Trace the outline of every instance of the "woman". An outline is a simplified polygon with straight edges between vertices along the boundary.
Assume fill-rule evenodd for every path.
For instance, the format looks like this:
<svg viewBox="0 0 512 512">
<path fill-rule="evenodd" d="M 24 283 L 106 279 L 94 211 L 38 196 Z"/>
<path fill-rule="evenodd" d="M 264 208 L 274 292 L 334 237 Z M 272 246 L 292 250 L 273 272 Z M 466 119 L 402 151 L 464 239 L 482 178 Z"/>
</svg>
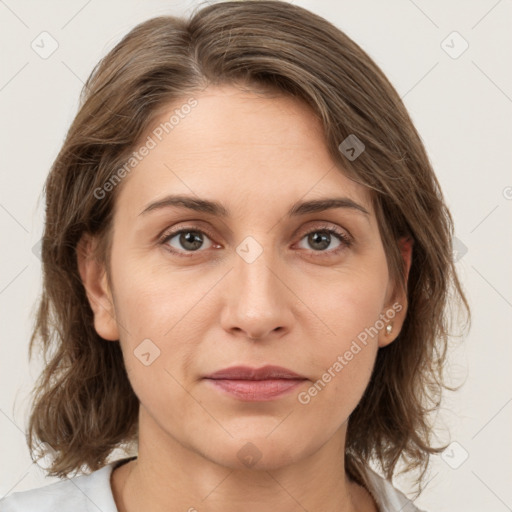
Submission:
<svg viewBox="0 0 512 512">
<path fill-rule="evenodd" d="M 43 242 L 44 290 L 30 347 L 40 340 L 49 358 L 35 391 L 27 441 L 34 456 L 53 455 L 48 474 L 65 478 L 62 482 L 8 496 L 0 510 L 87 510 L 93 505 L 104 512 L 146 510 L 308 510 L 373 511 L 420 510 L 390 483 L 401 461 L 405 471 L 423 470 L 417 480 L 419 491 L 431 455 L 446 448 L 433 446 L 428 413 L 439 405 L 449 325 L 448 297 L 468 310 L 451 253 L 452 220 L 420 139 L 396 91 L 368 55 L 334 25 L 300 7 L 277 1 L 222 2 L 200 9 L 188 21 L 168 16 L 151 19 L 137 26 L 100 62 L 86 83 L 81 106 L 46 182 L 47 215 Z M 108 461 L 113 451 L 120 446 L 133 456 Z"/>
</svg>

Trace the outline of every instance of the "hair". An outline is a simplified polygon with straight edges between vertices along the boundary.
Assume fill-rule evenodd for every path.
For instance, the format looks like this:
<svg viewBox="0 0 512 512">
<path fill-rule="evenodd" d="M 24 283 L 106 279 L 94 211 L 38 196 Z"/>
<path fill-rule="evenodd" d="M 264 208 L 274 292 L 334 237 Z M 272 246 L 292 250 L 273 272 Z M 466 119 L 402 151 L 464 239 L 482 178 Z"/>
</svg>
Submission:
<svg viewBox="0 0 512 512">
<path fill-rule="evenodd" d="M 431 413 L 438 410 L 443 389 L 450 389 L 442 373 L 451 336 L 451 306 L 466 312 L 466 325 L 470 324 L 470 309 L 457 276 L 452 252 L 453 222 L 425 149 L 401 99 L 380 68 L 355 42 L 331 23 L 301 7 L 277 0 L 227 1 L 200 7 L 186 19 L 163 15 L 138 24 L 96 65 L 83 88 L 79 109 L 45 183 L 46 217 L 42 246 L 43 286 L 29 348 L 30 359 L 37 341 L 46 362 L 33 391 L 27 439 L 33 461 L 37 444 L 39 456 L 53 455 L 48 475 L 64 477 L 73 472 L 100 469 L 114 449 L 137 442 L 139 402 L 128 380 L 119 343 L 104 341 L 94 329 L 93 316 L 77 266 L 77 245 L 84 233 L 91 234 L 101 241 L 97 257 L 108 269 L 113 212 L 122 181 L 100 200 L 95 193 L 123 166 L 158 114 L 209 85 L 235 85 L 292 96 L 308 105 L 321 122 L 330 155 L 346 175 L 368 188 L 376 214 L 391 276 L 407 295 L 407 313 L 400 334 L 391 344 L 379 349 L 369 384 L 348 422 L 344 465 L 349 476 L 362 485 L 367 485 L 363 467 L 374 460 L 391 481 L 398 461 L 406 463 L 404 471 L 423 470 L 416 481 L 420 486 L 431 456 L 447 447 L 433 447 Z M 366 147 L 357 159 L 347 159 L 338 147 L 349 135 L 355 135 Z M 413 240 L 413 257 L 408 279 L 397 241 L 405 235 Z"/>
</svg>

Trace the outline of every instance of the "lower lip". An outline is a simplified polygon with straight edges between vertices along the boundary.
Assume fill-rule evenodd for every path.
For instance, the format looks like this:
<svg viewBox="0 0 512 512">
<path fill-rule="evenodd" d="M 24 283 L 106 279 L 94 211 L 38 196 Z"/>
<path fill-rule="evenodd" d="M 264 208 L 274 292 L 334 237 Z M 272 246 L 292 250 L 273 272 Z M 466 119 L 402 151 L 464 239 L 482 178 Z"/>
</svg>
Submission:
<svg viewBox="0 0 512 512">
<path fill-rule="evenodd" d="M 306 379 L 278 379 L 256 380 L 242 380 L 220 379 L 207 379 L 217 388 L 239 399 L 247 401 L 266 401 L 271 400 L 286 394 L 295 389 L 303 383 Z"/>
</svg>

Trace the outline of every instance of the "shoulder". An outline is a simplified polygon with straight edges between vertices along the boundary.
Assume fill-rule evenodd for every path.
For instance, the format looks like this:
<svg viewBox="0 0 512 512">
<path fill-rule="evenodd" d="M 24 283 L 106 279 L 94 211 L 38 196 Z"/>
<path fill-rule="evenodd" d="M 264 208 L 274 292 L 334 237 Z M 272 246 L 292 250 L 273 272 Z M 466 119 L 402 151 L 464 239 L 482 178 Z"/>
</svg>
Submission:
<svg viewBox="0 0 512 512">
<path fill-rule="evenodd" d="M 369 486 L 369 490 L 377 503 L 379 507 L 380 512 L 394 512 L 399 510 L 401 512 L 427 512 L 417 508 L 417 506 L 400 491 L 393 486 L 392 483 L 381 476 L 370 468 L 366 466 L 365 471 Z"/>
<path fill-rule="evenodd" d="M 87 475 L 76 476 L 38 488 L 20 492 L 15 492 L 0 500 L 0 512 L 48 512 L 58 510 L 62 512 L 87 512 L 92 511 L 113 512 L 117 511 L 110 484 L 110 478 L 113 468 L 121 461 L 115 461 Z"/>
</svg>

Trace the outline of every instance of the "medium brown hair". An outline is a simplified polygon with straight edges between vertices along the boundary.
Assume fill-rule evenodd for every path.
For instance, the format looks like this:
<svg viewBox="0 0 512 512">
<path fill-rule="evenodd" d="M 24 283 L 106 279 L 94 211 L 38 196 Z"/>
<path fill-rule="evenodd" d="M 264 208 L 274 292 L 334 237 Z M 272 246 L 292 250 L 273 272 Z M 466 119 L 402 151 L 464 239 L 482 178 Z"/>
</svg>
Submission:
<svg viewBox="0 0 512 512">
<path fill-rule="evenodd" d="M 122 182 L 100 200 L 92 193 L 109 181 L 115 170 L 122 167 L 155 118 L 166 108 L 212 84 L 242 85 L 293 96 L 309 105 L 322 123 L 330 153 L 342 172 L 368 188 L 377 217 L 391 275 L 406 290 L 408 311 L 402 329 L 395 341 L 379 350 L 371 379 L 362 399 L 349 418 L 346 443 L 345 466 L 349 475 L 364 486 L 363 466 L 375 460 L 390 480 L 401 457 L 407 470 L 424 469 L 417 481 L 420 485 L 431 455 L 445 448 L 432 446 L 431 412 L 438 409 L 444 384 L 443 369 L 451 331 L 450 308 L 453 304 L 464 310 L 469 325 L 469 308 L 456 273 L 452 252 L 453 223 L 425 150 L 400 97 L 380 69 L 360 47 L 331 23 L 303 8 L 285 2 L 250 0 L 218 3 L 200 8 L 187 20 L 171 16 L 155 17 L 136 26 L 99 62 L 84 85 L 80 107 L 45 184 L 46 220 L 42 243 L 43 289 L 29 351 L 30 356 L 38 340 L 47 363 L 35 386 L 27 438 L 32 458 L 37 444 L 41 455 L 49 451 L 54 455 L 48 474 L 63 477 L 73 472 L 100 469 L 116 446 L 134 446 L 138 430 L 138 401 L 127 378 L 119 343 L 104 341 L 94 330 L 93 317 L 77 267 L 77 244 L 84 233 L 95 235 L 104 242 L 99 257 L 108 266 L 112 213 Z M 407 283 L 397 240 L 404 235 L 414 239 L 411 271 Z M 338 147 L 351 134 L 363 142 L 366 148 L 355 160 L 347 159 Z"/>
</svg>

